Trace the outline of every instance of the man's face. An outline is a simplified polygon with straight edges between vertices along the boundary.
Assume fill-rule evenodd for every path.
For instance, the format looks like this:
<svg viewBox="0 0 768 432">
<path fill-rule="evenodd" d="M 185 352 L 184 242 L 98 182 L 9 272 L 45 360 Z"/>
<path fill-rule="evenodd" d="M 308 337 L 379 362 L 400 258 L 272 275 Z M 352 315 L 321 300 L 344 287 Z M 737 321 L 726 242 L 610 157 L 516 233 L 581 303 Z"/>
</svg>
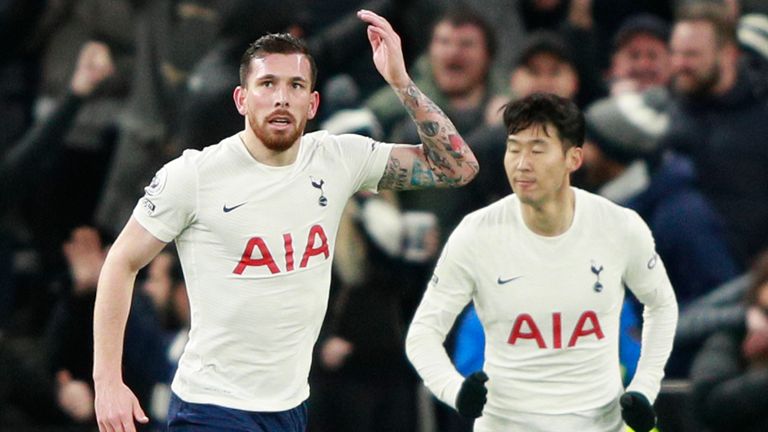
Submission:
<svg viewBox="0 0 768 432">
<path fill-rule="evenodd" d="M 578 90 L 578 76 L 575 70 L 569 63 L 550 53 L 542 52 L 531 57 L 527 63 L 516 68 L 512 75 L 510 85 L 512 92 L 519 97 L 525 97 L 536 92 L 551 93 L 569 99 L 574 99 Z"/>
<path fill-rule="evenodd" d="M 582 158 L 582 148 L 572 147 L 564 152 L 562 143 L 555 126 L 551 124 L 541 125 L 535 124 L 528 128 L 508 136 L 504 163 L 507 176 L 513 190 L 522 203 L 536 207 L 540 207 L 562 196 L 570 185 L 570 173 L 576 170 L 580 166 Z"/>
<path fill-rule="evenodd" d="M 434 29 L 429 49 L 429 55 L 434 77 L 439 88 L 449 96 L 461 96 L 469 93 L 484 84 L 490 63 L 490 57 L 486 47 L 486 42 L 482 29 L 470 24 L 461 25 L 457 27 L 448 22 L 440 22 Z"/>
<path fill-rule="evenodd" d="M 709 93 L 719 82 L 721 75 L 721 62 L 719 58 L 720 50 L 717 43 L 716 36 L 711 24 L 701 21 L 684 21 L 676 24 L 673 31 L 671 42 L 673 83 L 676 91 L 682 94 L 691 95 L 703 95 Z"/>
<path fill-rule="evenodd" d="M 654 86 L 667 86 L 671 73 L 670 55 L 669 50 L 665 42 L 647 33 L 638 33 L 630 37 L 614 54 L 612 60 L 611 74 L 613 79 L 628 80 L 633 81 L 636 90 L 641 91 Z"/>
<path fill-rule="evenodd" d="M 251 61 L 246 87 L 238 87 L 235 91 L 235 99 L 239 112 L 246 117 L 249 127 L 264 146 L 273 151 L 284 151 L 292 147 L 299 139 L 303 133 L 308 119 L 314 118 L 319 102 L 319 94 L 310 90 L 311 86 L 311 67 L 308 59 L 302 54 L 270 54 L 262 58 L 256 58 Z"/>
</svg>

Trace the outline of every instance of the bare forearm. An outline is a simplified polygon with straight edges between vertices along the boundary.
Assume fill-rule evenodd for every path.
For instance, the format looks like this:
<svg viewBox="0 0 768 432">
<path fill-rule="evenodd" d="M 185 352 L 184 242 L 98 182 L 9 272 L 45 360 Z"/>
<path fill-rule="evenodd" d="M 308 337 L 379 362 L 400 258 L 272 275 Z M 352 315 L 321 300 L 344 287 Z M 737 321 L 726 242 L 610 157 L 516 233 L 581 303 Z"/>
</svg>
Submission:
<svg viewBox="0 0 768 432">
<path fill-rule="evenodd" d="M 434 181 L 436 185 L 449 186 L 460 186 L 466 184 L 473 179 L 478 172 L 479 168 L 476 158 L 451 121 L 440 108 L 418 89 L 413 82 L 409 81 L 407 85 L 400 87 L 395 87 L 395 91 L 416 125 L 422 144 L 422 150 L 427 167 L 435 176 Z M 414 165 L 414 172 L 418 169 Z"/>
<path fill-rule="evenodd" d="M 93 377 L 95 382 L 122 380 L 121 364 L 125 326 L 129 312 L 133 288 L 137 272 L 132 270 L 117 257 L 110 255 L 107 259 L 103 267 L 98 286 L 94 315 L 94 364 Z"/>
</svg>

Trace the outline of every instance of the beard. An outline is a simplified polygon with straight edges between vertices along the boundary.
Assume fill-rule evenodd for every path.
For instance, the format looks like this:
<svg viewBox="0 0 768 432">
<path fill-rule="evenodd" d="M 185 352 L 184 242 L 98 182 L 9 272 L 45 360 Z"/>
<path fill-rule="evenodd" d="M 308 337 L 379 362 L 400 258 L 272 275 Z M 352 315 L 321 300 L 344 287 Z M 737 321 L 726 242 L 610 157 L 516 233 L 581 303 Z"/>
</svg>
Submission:
<svg viewBox="0 0 768 432">
<path fill-rule="evenodd" d="M 248 116 L 248 121 L 255 135 L 267 149 L 277 152 L 282 152 L 291 148 L 295 142 L 299 139 L 303 132 L 306 124 L 306 118 L 299 123 L 293 122 L 294 129 L 292 129 L 279 132 L 271 131 L 267 119 L 260 122 L 252 116 Z"/>
<path fill-rule="evenodd" d="M 710 94 L 711 90 L 717 85 L 721 78 L 720 65 L 718 61 L 708 69 L 702 73 L 698 73 L 690 71 L 687 72 L 693 79 L 689 87 L 685 88 L 680 88 L 679 82 L 675 83 L 676 89 L 682 93 L 694 99 L 702 98 Z M 680 80 L 677 77 L 676 81 Z"/>
</svg>

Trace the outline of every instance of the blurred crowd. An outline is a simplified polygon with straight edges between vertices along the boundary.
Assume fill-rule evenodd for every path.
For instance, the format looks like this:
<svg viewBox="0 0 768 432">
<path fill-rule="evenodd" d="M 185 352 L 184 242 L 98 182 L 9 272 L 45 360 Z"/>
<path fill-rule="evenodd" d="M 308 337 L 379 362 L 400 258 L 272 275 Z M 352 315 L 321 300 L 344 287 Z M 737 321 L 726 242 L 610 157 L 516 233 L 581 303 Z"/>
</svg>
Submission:
<svg viewBox="0 0 768 432">
<path fill-rule="evenodd" d="M 576 101 L 588 121 L 584 163 L 573 183 L 637 211 L 650 227 L 681 306 L 679 329 L 665 376 L 691 384 L 687 399 L 698 431 L 768 431 L 768 263 L 768 3 L 758 0 L 411 0 L 7 0 L 0 3 L 0 239 L 0 430 L 93 430 L 92 323 L 96 284 L 110 242 L 125 223 L 155 171 L 188 148 L 202 149 L 244 128 L 232 100 L 241 55 L 249 43 L 266 32 L 289 32 L 306 40 L 319 68 L 320 113 L 308 128 L 362 134 L 387 142 L 418 143 L 417 129 L 372 64 L 364 25 L 353 14 L 363 7 L 387 17 L 401 36 L 411 78 L 448 115 L 479 159 L 482 171 L 470 185 L 459 189 L 357 195 L 348 205 L 337 238 L 332 293 L 311 376 L 310 431 L 470 431 L 472 426 L 425 393 L 404 355 L 405 332 L 445 239 L 465 215 L 511 192 L 502 164 L 507 138 L 498 110 L 506 101 L 547 91 Z M 153 421 L 143 430 L 162 430 L 175 364 L 183 349 L 190 319 L 182 270 L 170 245 L 140 276 L 126 332 L 124 374 Z M 447 342 L 459 370 L 466 375 L 483 368 L 483 332 L 470 305 Z M 636 367 L 642 323 L 640 304 L 628 297 L 622 315 L 621 360 L 627 383 Z"/>
</svg>

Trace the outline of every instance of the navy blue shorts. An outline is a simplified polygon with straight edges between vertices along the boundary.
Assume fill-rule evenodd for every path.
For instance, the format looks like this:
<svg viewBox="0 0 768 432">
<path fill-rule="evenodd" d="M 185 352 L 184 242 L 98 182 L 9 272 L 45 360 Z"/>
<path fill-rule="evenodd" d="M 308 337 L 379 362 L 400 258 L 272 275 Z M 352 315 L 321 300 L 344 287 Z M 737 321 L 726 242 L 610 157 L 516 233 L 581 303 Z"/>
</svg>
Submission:
<svg viewBox="0 0 768 432">
<path fill-rule="evenodd" d="M 292 409 L 279 412 L 254 412 L 222 407 L 217 405 L 189 403 L 182 400 L 174 393 L 172 394 L 169 407 L 168 422 L 168 430 L 176 432 L 197 431 L 203 432 L 224 431 L 263 432 L 305 432 L 307 427 L 307 401 Z"/>
</svg>

